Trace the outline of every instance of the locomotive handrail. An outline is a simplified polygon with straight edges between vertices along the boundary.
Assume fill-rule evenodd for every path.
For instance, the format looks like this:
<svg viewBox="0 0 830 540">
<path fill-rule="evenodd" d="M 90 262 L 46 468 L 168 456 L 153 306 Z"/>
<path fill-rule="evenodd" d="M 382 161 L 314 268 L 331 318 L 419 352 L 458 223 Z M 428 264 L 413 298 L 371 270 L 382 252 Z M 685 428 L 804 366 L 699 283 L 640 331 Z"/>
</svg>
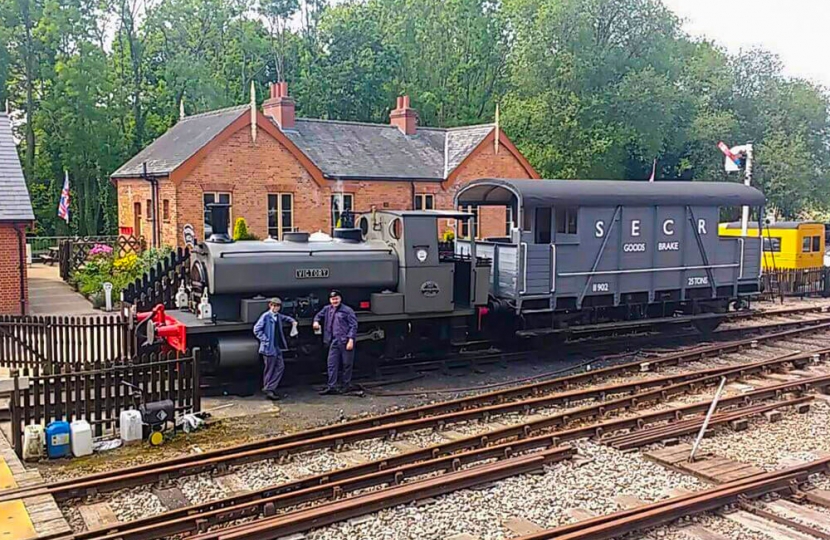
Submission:
<svg viewBox="0 0 830 540">
<path fill-rule="evenodd" d="M 281 254 L 307 254 L 312 257 L 314 254 L 345 253 L 394 253 L 392 248 L 386 249 L 364 249 L 359 251 L 347 249 L 326 250 L 322 251 L 304 250 L 257 250 L 247 251 L 225 252 L 219 253 L 219 258 L 223 258 L 226 256 L 262 255 Z"/>
</svg>

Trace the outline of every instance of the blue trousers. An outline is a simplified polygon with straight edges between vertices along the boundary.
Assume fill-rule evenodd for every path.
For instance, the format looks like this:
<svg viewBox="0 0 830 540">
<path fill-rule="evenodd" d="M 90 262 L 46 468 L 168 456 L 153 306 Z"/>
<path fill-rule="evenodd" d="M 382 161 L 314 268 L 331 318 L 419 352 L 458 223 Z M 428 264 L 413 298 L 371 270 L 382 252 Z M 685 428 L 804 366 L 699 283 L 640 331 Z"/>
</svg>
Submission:
<svg viewBox="0 0 830 540">
<path fill-rule="evenodd" d="M 329 350 L 327 360 L 327 365 L 328 379 L 327 384 L 328 388 L 336 388 L 341 375 L 341 364 L 342 366 L 342 387 L 348 387 L 351 383 L 354 359 L 354 348 L 350 351 L 346 350 L 346 344 L 336 340 L 329 345 Z"/>
<path fill-rule="evenodd" d="M 281 354 L 280 355 L 270 356 L 263 355 L 264 363 L 263 386 L 263 391 L 275 391 L 279 385 L 285 369 L 284 360 Z"/>
</svg>

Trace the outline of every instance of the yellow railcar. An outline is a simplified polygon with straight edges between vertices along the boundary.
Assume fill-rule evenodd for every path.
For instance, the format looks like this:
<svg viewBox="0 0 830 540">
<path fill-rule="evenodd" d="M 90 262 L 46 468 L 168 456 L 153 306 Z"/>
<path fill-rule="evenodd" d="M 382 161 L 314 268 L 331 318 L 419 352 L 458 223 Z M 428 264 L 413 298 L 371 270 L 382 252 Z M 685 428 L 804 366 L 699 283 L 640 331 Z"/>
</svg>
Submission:
<svg viewBox="0 0 830 540">
<path fill-rule="evenodd" d="M 825 246 L 825 224 L 813 222 L 777 222 L 765 226 L 763 230 L 763 248 L 764 252 L 763 269 L 802 269 L 819 267 L 823 266 Z M 741 222 L 732 222 L 719 224 L 719 236 L 741 236 Z M 747 233 L 749 237 L 758 237 L 758 224 L 750 222 Z"/>
</svg>

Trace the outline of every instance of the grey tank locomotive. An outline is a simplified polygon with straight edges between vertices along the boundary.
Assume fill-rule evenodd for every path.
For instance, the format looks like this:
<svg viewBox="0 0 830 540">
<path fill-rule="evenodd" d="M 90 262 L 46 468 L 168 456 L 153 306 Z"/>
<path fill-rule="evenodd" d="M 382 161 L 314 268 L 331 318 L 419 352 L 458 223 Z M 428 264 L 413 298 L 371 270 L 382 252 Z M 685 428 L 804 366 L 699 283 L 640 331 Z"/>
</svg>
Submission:
<svg viewBox="0 0 830 540">
<path fill-rule="evenodd" d="M 469 258 L 439 244 L 438 219 L 470 219 L 472 215 L 458 212 L 418 211 L 379 211 L 359 217 L 356 228 L 336 229 L 333 237 L 317 240 L 305 233 L 287 233 L 283 241 L 231 241 L 227 234 L 227 206 L 216 205 L 212 208 L 214 228 L 212 236 L 192 250 L 189 309 L 168 312 L 187 327 L 188 346 L 200 346 L 210 371 L 255 369 L 258 364 L 257 345 L 250 329 L 267 307 L 268 297 L 279 296 L 283 301 L 283 312 L 299 320 L 300 334 L 290 342 L 286 358 L 290 363 L 293 357 L 309 369 L 318 369 L 322 366 L 313 360 L 323 358 L 320 336 L 311 330 L 311 318 L 325 305 L 330 289 L 340 290 L 346 303 L 355 309 L 359 322 L 359 349 L 363 366 L 380 357 L 396 357 L 451 347 L 452 341 L 463 341 L 471 330 L 466 326 L 475 319 L 476 310 L 488 301 L 489 262 L 480 258 L 475 266 Z"/>
</svg>

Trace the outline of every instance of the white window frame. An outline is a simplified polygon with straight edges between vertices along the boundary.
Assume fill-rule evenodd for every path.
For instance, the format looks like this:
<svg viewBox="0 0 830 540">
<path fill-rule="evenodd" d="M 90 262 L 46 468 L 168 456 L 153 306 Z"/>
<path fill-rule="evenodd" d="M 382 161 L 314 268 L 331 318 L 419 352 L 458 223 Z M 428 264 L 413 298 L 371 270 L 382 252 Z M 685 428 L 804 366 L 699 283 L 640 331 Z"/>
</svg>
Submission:
<svg viewBox="0 0 830 540">
<path fill-rule="evenodd" d="M 434 194 L 430 193 L 420 193 L 415 195 L 415 210 L 435 210 L 435 199 Z M 431 200 L 431 208 L 426 208 L 426 204 L 427 200 Z"/>
<path fill-rule="evenodd" d="M 285 233 L 294 231 L 294 197 L 292 192 L 278 192 L 272 193 L 268 192 L 266 199 L 267 210 L 266 221 L 266 232 L 269 237 L 279 240 L 282 240 Z M 290 196 L 290 213 L 291 219 L 288 229 L 284 228 L 282 218 L 284 210 L 283 205 L 283 196 Z M 276 223 L 277 235 L 275 238 L 271 233 L 272 228 L 270 224 L 271 207 L 269 198 L 273 196 L 276 197 L 277 205 L 275 210 L 276 216 Z"/>
<path fill-rule="evenodd" d="M 203 215 L 205 216 L 203 219 L 203 224 L 207 224 L 207 212 L 205 200 L 206 195 L 214 195 L 214 203 L 217 203 L 220 195 L 228 195 L 228 204 L 230 205 L 229 212 L 229 232 L 232 236 L 234 225 L 234 219 L 232 213 L 233 206 L 232 205 L 233 196 L 231 192 L 217 191 L 203 191 L 202 196 Z"/>
<path fill-rule="evenodd" d="M 335 215 L 334 202 L 339 197 L 343 196 L 344 209 L 339 210 L 342 215 L 343 210 L 347 208 L 354 214 L 355 209 L 354 202 L 354 193 L 331 193 L 330 206 L 331 228 L 332 234 L 336 226 L 338 216 Z M 346 200 L 350 200 L 349 204 L 346 204 Z"/>
<path fill-rule="evenodd" d="M 459 211 L 474 214 L 475 227 L 476 231 L 476 239 L 481 239 L 480 212 L 480 207 L 476 205 L 463 205 L 459 207 Z M 470 240 L 469 228 L 470 220 L 459 220 L 460 222 L 458 228 L 458 238 Z M 465 228 L 468 230 L 464 233 Z"/>
</svg>

